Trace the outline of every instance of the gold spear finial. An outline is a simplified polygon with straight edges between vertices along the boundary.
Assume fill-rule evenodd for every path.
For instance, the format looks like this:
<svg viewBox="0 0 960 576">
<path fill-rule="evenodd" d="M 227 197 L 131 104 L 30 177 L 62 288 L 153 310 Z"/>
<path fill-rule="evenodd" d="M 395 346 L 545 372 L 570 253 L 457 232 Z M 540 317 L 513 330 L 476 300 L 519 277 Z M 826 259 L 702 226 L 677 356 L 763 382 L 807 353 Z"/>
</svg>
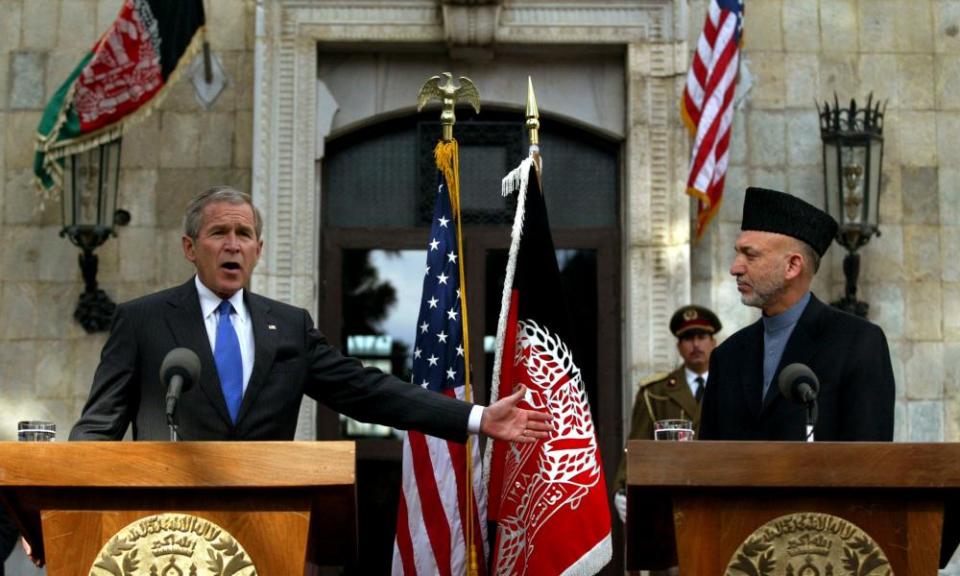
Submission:
<svg viewBox="0 0 960 576">
<path fill-rule="evenodd" d="M 480 104 L 479 93 L 475 85 L 469 78 L 459 77 L 460 86 L 455 86 L 452 81 L 452 76 L 449 72 L 445 72 L 440 75 L 432 77 L 425 82 L 421 88 L 418 96 L 417 111 L 421 111 L 426 104 L 432 100 L 440 100 L 442 104 L 441 122 L 443 131 L 442 137 L 443 141 L 451 141 L 453 137 L 453 126 L 456 120 L 454 111 L 457 101 L 465 101 L 473 107 L 477 114 L 480 110 Z"/>
<path fill-rule="evenodd" d="M 528 90 L 526 106 L 526 121 L 525 125 L 529 135 L 529 140 L 530 146 L 539 146 L 539 135 L 538 133 L 540 125 L 539 118 L 539 113 L 533 86 L 532 80 L 528 75 Z"/>
</svg>

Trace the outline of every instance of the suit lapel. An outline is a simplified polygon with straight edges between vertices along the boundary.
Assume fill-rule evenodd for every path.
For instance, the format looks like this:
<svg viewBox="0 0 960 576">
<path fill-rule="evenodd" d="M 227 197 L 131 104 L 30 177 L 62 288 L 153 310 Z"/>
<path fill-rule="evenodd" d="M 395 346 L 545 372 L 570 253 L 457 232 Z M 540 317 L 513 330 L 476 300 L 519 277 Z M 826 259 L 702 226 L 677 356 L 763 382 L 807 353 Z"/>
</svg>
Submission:
<svg viewBox="0 0 960 576">
<path fill-rule="evenodd" d="M 769 391 L 764 399 L 762 411 L 766 411 L 776 402 L 783 398 L 777 383 L 780 372 L 784 367 L 794 363 L 802 363 L 808 365 L 816 350 L 817 318 L 823 306 L 812 294 L 810 300 L 792 332 L 775 373 Z"/>
<path fill-rule="evenodd" d="M 254 335 L 254 363 L 252 373 L 243 397 L 237 420 L 238 424 L 255 402 L 256 398 L 266 385 L 268 375 L 275 356 L 277 344 L 277 329 L 278 323 L 271 313 L 269 304 L 266 300 L 246 291 L 245 296 L 245 302 L 251 317 Z"/>
<path fill-rule="evenodd" d="M 742 392 L 746 398 L 746 403 L 752 414 L 756 417 L 760 415 L 763 392 L 763 336 L 762 319 L 745 329 L 748 333 L 747 337 L 741 340 L 741 346 L 740 357 L 744 359 L 739 368 L 744 371 L 739 379 L 743 387 Z"/>
<path fill-rule="evenodd" d="M 202 390 L 217 413 L 228 427 L 232 425 L 222 392 L 202 314 L 194 279 L 193 278 L 172 294 L 168 302 L 172 309 L 166 320 L 173 334 L 174 340 L 178 345 L 195 351 L 200 359 L 202 368 L 198 387 Z"/>
</svg>

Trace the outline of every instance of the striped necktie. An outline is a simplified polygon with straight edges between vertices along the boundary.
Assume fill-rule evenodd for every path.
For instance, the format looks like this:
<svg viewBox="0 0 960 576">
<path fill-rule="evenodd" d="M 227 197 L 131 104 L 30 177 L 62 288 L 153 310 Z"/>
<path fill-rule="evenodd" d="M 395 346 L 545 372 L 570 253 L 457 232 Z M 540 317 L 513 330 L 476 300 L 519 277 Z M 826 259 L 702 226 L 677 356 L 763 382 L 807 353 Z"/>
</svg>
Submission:
<svg viewBox="0 0 960 576">
<path fill-rule="evenodd" d="M 697 386 L 695 393 L 695 398 L 698 404 L 701 403 L 704 394 L 705 388 L 705 381 L 703 377 L 698 375 L 695 379 Z"/>
</svg>

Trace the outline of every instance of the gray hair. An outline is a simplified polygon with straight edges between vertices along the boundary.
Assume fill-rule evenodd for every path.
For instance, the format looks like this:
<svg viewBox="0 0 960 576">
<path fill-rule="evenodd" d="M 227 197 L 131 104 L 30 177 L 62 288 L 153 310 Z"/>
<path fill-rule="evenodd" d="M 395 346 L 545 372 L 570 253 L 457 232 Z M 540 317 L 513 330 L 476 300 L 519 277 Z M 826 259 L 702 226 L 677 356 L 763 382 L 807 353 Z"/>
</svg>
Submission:
<svg viewBox="0 0 960 576">
<path fill-rule="evenodd" d="M 258 209 L 253 203 L 251 197 L 247 194 L 225 185 L 217 185 L 207 189 L 193 198 L 187 208 L 184 219 L 184 234 L 196 241 L 203 224 L 203 211 L 207 205 L 218 202 L 224 202 L 234 205 L 248 204 L 253 211 L 255 228 L 258 240 L 261 236 L 263 223 L 261 215 Z"/>
</svg>

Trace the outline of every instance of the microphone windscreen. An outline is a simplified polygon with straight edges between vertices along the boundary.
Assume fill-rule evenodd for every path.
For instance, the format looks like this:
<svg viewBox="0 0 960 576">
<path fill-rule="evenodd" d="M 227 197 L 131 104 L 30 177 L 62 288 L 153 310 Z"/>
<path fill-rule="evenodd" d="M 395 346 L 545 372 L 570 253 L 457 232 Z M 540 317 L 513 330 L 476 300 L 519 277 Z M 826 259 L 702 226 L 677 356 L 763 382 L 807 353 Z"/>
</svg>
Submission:
<svg viewBox="0 0 960 576">
<path fill-rule="evenodd" d="M 200 360 L 196 353 L 189 349 L 180 347 L 172 350 L 165 356 L 161 366 L 160 373 L 161 382 L 165 385 L 168 385 L 171 378 L 175 375 L 179 375 L 183 377 L 184 381 L 184 388 L 197 381 L 198 381 L 200 373 Z"/>
<path fill-rule="evenodd" d="M 786 366 L 780 373 L 777 384 L 780 391 L 783 396 L 795 402 L 804 403 L 804 399 L 797 394 L 797 388 L 796 384 L 800 382 L 807 382 L 815 390 L 819 390 L 819 383 L 817 378 L 813 371 L 807 366 L 801 363 L 794 363 Z"/>
</svg>

